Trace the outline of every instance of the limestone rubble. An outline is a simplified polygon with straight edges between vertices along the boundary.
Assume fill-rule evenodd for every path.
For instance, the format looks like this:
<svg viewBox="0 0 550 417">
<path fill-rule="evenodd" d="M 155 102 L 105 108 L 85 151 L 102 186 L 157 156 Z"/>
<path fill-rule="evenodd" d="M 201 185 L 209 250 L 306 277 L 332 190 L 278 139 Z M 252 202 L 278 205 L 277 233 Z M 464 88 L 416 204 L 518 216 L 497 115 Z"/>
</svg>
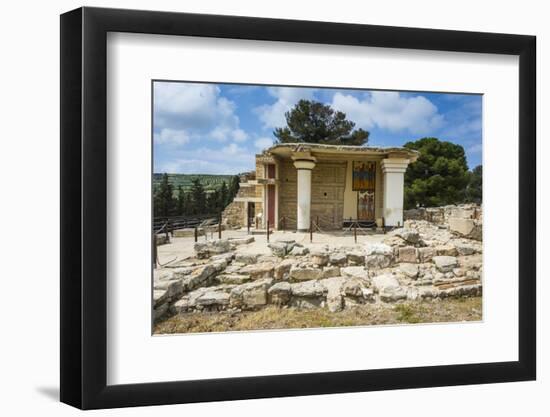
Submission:
<svg viewBox="0 0 550 417">
<path fill-rule="evenodd" d="M 367 303 L 392 303 L 404 300 L 441 299 L 449 297 L 480 296 L 482 291 L 482 251 L 481 232 L 466 227 L 456 231 L 451 225 L 455 218 L 472 220 L 474 228 L 480 227 L 481 209 L 468 207 L 468 210 L 456 208 L 433 209 L 429 215 L 436 222 L 425 220 L 427 211 L 416 213 L 415 219 L 404 221 L 404 227 L 388 232 L 382 243 L 362 245 L 327 245 L 322 249 L 310 249 L 291 240 L 272 242 L 269 246 L 273 255 L 258 254 L 235 250 L 251 243 L 253 238 L 225 239 L 195 245 L 196 258 L 186 260 L 182 267 L 154 270 L 154 304 L 155 320 L 166 314 L 182 314 L 201 311 L 232 311 L 255 310 L 270 305 L 301 308 L 326 308 L 333 312 Z M 477 216 L 471 219 L 471 213 Z"/>
</svg>

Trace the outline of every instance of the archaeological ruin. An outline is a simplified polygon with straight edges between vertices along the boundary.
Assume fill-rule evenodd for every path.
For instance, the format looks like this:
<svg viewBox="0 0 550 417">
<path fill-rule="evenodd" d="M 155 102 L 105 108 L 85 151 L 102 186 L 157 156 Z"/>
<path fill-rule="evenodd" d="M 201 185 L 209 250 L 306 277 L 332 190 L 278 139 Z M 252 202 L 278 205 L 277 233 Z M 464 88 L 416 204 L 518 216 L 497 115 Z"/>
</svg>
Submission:
<svg viewBox="0 0 550 417">
<path fill-rule="evenodd" d="M 249 223 L 278 230 L 282 229 L 304 231 L 309 230 L 312 222 L 324 230 L 338 230 L 354 221 L 362 225 L 375 225 L 388 228 L 403 225 L 403 208 L 404 174 L 408 164 L 416 161 L 418 155 L 416 151 L 404 148 L 385 148 L 302 143 L 298 144 L 285 143 L 274 145 L 256 156 L 256 171 L 242 177 L 239 194 L 224 212 L 224 221 L 232 227 L 244 227 Z"/>
<path fill-rule="evenodd" d="M 480 296 L 482 291 L 482 208 L 473 204 L 404 211 L 385 196 L 387 193 L 383 183 L 395 184 L 402 180 L 402 173 L 396 173 L 396 162 L 390 172 L 381 154 L 376 165 L 375 194 L 383 203 L 375 206 L 374 215 L 399 213 L 389 217 L 396 227 L 383 233 L 364 233 L 356 244 L 351 236 L 341 230 L 316 234 L 311 242 L 306 233 L 276 230 L 268 243 L 263 235 L 248 234 L 246 228 L 229 232 L 223 239 L 208 238 L 208 233 L 195 244 L 190 236 L 184 243 L 190 248 L 188 254 L 154 269 L 154 316 L 156 321 L 174 315 L 198 314 L 204 312 L 235 312 L 260 310 L 268 306 L 284 309 L 327 309 L 330 313 L 380 303 L 400 303 L 405 301 L 438 301 L 456 297 Z M 313 170 L 312 184 L 319 184 L 319 189 L 306 188 L 312 192 L 311 213 L 323 212 L 332 215 L 337 226 L 349 211 L 344 194 L 353 192 L 351 187 L 348 189 L 346 177 L 351 180 L 349 162 L 322 161 L 321 152 L 309 164 L 325 165 L 322 175 L 328 179 L 317 178 Z M 282 161 L 276 158 L 266 160 L 269 163 L 278 160 L 273 179 L 269 175 L 255 180 L 253 188 L 269 195 L 269 184 L 280 189 L 274 193 L 280 203 L 274 205 L 277 218 L 296 209 L 296 201 L 285 196 L 284 187 L 299 191 L 303 185 L 298 179 L 300 169 L 297 170 L 291 156 L 296 154 L 292 147 L 275 148 L 275 155 L 287 155 L 290 159 Z M 400 180 L 388 179 L 392 174 L 401 175 Z M 324 193 L 332 193 L 323 204 Z"/>
</svg>

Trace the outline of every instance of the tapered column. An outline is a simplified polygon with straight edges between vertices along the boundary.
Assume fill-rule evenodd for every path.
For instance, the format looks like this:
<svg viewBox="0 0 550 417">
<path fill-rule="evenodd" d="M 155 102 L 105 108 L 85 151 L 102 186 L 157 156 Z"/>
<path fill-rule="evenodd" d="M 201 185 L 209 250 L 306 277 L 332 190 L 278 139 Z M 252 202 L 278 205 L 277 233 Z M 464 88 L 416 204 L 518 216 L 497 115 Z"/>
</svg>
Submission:
<svg viewBox="0 0 550 417">
<path fill-rule="evenodd" d="M 298 231 L 305 231 L 309 230 L 310 224 L 311 200 L 311 180 L 312 170 L 315 166 L 314 160 L 298 159 L 293 162 L 297 170 L 297 227 Z"/>
<path fill-rule="evenodd" d="M 407 159 L 388 158 L 381 161 L 381 168 L 384 175 L 384 195 L 383 199 L 384 205 L 383 209 L 385 226 L 395 227 L 396 226 L 403 226 L 404 185 L 404 175 L 407 167 L 410 161 Z"/>
</svg>

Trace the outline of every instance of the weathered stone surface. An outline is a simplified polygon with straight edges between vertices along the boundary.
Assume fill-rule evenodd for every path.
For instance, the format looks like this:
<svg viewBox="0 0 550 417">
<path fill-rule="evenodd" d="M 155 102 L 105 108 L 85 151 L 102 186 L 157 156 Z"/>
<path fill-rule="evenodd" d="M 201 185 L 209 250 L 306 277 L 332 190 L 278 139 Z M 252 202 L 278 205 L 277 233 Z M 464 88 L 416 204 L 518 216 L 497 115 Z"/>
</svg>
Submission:
<svg viewBox="0 0 550 417">
<path fill-rule="evenodd" d="M 173 270 L 161 269 L 154 269 L 153 274 L 154 281 L 170 280 L 174 278 L 174 274 Z"/>
<path fill-rule="evenodd" d="M 367 288 L 363 287 L 362 290 L 362 296 L 365 301 L 374 301 L 375 299 L 375 297 L 374 292 L 372 288 Z"/>
<path fill-rule="evenodd" d="M 454 268 L 452 271 L 453 273 L 456 277 L 460 277 L 464 276 L 465 272 L 462 268 Z"/>
<path fill-rule="evenodd" d="M 420 237 L 418 231 L 412 229 L 408 229 L 402 228 L 404 229 L 399 229 L 396 233 L 397 235 L 407 242 L 413 244 L 418 244 L 420 241 Z"/>
<path fill-rule="evenodd" d="M 480 296 L 482 292 L 482 287 L 479 283 L 477 284 L 467 285 L 463 285 L 449 288 L 440 290 L 439 289 L 438 296 L 442 298 L 448 297 L 469 296 Z"/>
<path fill-rule="evenodd" d="M 239 273 L 250 275 L 250 278 L 254 280 L 265 278 L 269 278 L 273 277 L 274 269 L 275 267 L 273 263 L 269 262 L 260 263 L 248 265 L 240 269 Z"/>
<path fill-rule="evenodd" d="M 393 260 L 393 249 L 389 246 L 385 244 L 371 244 L 367 246 L 365 261 L 365 264 L 370 268 L 376 269 L 377 268 L 386 268 L 390 266 Z"/>
<path fill-rule="evenodd" d="M 405 247 L 399 247 L 398 252 L 399 262 L 403 262 L 416 263 L 417 261 L 417 249 L 411 246 L 407 246 Z"/>
<path fill-rule="evenodd" d="M 482 276 L 481 275 L 479 271 L 475 271 L 471 270 L 466 272 L 466 277 L 472 279 L 478 279 Z"/>
<path fill-rule="evenodd" d="M 281 262 L 281 258 L 271 255 L 259 255 L 257 259 L 257 263 L 270 262 L 276 264 L 280 262 Z"/>
<path fill-rule="evenodd" d="M 166 280 L 158 281 L 154 283 L 154 290 L 166 290 L 167 292 L 166 296 L 171 298 L 180 294 L 183 290 L 182 280 L 177 279 L 173 280 Z"/>
<path fill-rule="evenodd" d="M 450 272 L 452 272 L 453 269 L 458 266 L 458 261 L 456 257 L 450 256 L 435 256 L 437 257 L 433 257 L 432 262 L 433 261 L 437 269 L 438 270 L 443 273 Z"/>
<path fill-rule="evenodd" d="M 458 252 L 457 251 L 455 246 L 451 245 L 440 245 L 435 248 L 435 249 L 437 256 L 456 256 Z"/>
<path fill-rule="evenodd" d="M 288 278 L 288 275 L 293 264 L 293 261 L 289 259 L 286 259 L 276 264 L 274 271 L 274 275 L 275 279 L 280 280 L 282 280 Z"/>
<path fill-rule="evenodd" d="M 321 280 L 322 285 L 327 289 L 326 300 L 326 304 L 329 311 L 334 312 L 341 311 L 344 306 L 344 302 L 342 294 L 342 285 L 344 280 L 339 277 L 330 278 Z"/>
<path fill-rule="evenodd" d="M 473 219 L 464 218 L 458 217 L 450 217 L 448 220 L 449 230 L 463 236 L 468 236 L 474 230 L 475 224 Z"/>
<path fill-rule="evenodd" d="M 209 260 L 211 262 L 215 262 L 222 261 L 226 262 L 226 264 L 231 262 L 234 258 L 234 253 L 232 252 L 228 252 L 226 253 L 220 254 L 211 256 Z"/>
<path fill-rule="evenodd" d="M 181 279 L 188 275 L 189 275 L 194 271 L 195 267 L 180 267 L 172 269 L 173 277 L 174 278 Z"/>
<path fill-rule="evenodd" d="M 196 290 L 188 293 L 182 296 L 177 302 L 172 305 L 173 312 L 178 313 L 182 313 L 194 308 L 197 307 L 196 299 L 208 291 L 208 288 L 203 287 Z"/>
<path fill-rule="evenodd" d="M 227 260 L 222 258 L 211 262 L 208 264 L 211 265 L 213 267 L 216 273 L 223 271 L 228 265 L 228 264 Z"/>
<path fill-rule="evenodd" d="M 399 270 L 402 274 L 411 279 L 415 279 L 417 278 L 419 273 L 419 269 L 417 265 L 412 264 L 408 263 L 404 263 L 399 266 Z"/>
<path fill-rule="evenodd" d="M 268 244 L 268 246 L 271 250 L 274 255 L 279 257 L 283 257 L 287 255 L 287 246 L 285 243 L 281 242 L 273 242 Z"/>
<path fill-rule="evenodd" d="M 465 256 L 475 254 L 478 250 L 477 251 L 477 246 L 472 244 L 466 243 L 456 243 L 455 246 L 457 251 L 459 255 Z"/>
<path fill-rule="evenodd" d="M 318 268 L 308 267 L 292 266 L 290 271 L 289 276 L 292 280 L 299 281 L 304 281 L 314 279 L 318 279 L 322 278 L 323 274 L 322 270 Z"/>
<path fill-rule="evenodd" d="M 325 266 L 323 269 L 323 278 L 327 278 L 336 277 L 340 276 L 340 267 L 338 266 Z"/>
<path fill-rule="evenodd" d="M 221 239 L 212 241 L 204 242 L 196 242 L 194 245 L 194 249 L 196 253 L 197 258 L 201 259 L 205 258 L 209 258 L 210 256 L 227 252 L 231 251 L 231 245 L 227 239 Z"/>
<path fill-rule="evenodd" d="M 418 288 L 416 287 L 408 287 L 406 290 L 406 296 L 408 300 L 412 300 L 412 301 L 416 300 L 420 298 L 420 292 Z"/>
<path fill-rule="evenodd" d="M 245 236 L 247 237 L 235 238 L 230 238 L 228 239 L 231 245 L 238 246 L 242 245 L 249 244 L 255 241 L 255 238 L 252 236 Z"/>
<path fill-rule="evenodd" d="M 299 246 L 295 246 L 290 252 L 289 254 L 292 256 L 303 256 L 308 254 L 309 253 L 309 249 L 305 247 Z"/>
<path fill-rule="evenodd" d="M 223 306 L 228 305 L 230 300 L 230 295 L 223 291 L 216 291 L 214 288 L 213 290 L 207 291 L 196 299 L 196 304 L 202 306 L 210 306 L 214 305 Z"/>
<path fill-rule="evenodd" d="M 321 251 L 312 251 L 310 254 L 310 259 L 312 263 L 318 266 L 326 266 L 329 260 L 329 255 L 327 252 Z"/>
<path fill-rule="evenodd" d="M 291 291 L 293 296 L 302 297 L 321 297 L 327 294 L 328 289 L 317 280 L 310 280 L 302 282 L 291 284 Z"/>
<path fill-rule="evenodd" d="M 366 283 L 364 279 L 354 278 L 344 279 L 341 288 L 341 293 L 347 296 L 362 297 L 363 295 L 363 289 L 366 288 Z"/>
<path fill-rule="evenodd" d="M 248 309 L 255 308 L 267 304 L 267 290 L 271 285 L 273 281 L 272 279 L 268 278 L 240 285 L 232 289 L 230 295 L 230 306 Z"/>
<path fill-rule="evenodd" d="M 365 281 L 365 282 L 369 282 L 369 278 L 367 269 L 365 267 L 361 266 L 352 266 L 348 267 L 345 267 L 340 270 L 341 274 L 343 277 L 354 278 L 358 278 Z"/>
<path fill-rule="evenodd" d="M 396 301 L 407 298 L 407 290 L 399 285 L 399 283 L 393 275 L 389 274 L 384 274 L 373 277 L 372 281 L 372 285 L 375 291 L 378 292 L 381 301 L 387 302 L 391 302 Z"/>
<path fill-rule="evenodd" d="M 347 254 L 347 260 L 350 265 L 364 265 L 365 263 L 365 254 L 359 251 L 352 251 L 348 253 Z"/>
<path fill-rule="evenodd" d="M 372 288 L 376 291 L 374 292 L 379 292 L 386 288 L 392 288 L 399 287 L 399 283 L 397 279 L 392 274 L 386 273 L 388 274 L 384 274 L 378 275 L 372 278 L 371 282 Z"/>
<path fill-rule="evenodd" d="M 293 240 L 279 240 L 268 244 L 268 246 L 271 250 L 273 254 L 279 257 L 284 257 L 292 251 L 292 249 L 298 244 Z"/>
<path fill-rule="evenodd" d="M 434 248 L 430 247 L 425 247 L 421 248 L 418 248 L 418 258 L 421 263 L 424 263 L 429 262 L 432 260 L 433 256 L 436 256 L 436 252 Z"/>
<path fill-rule="evenodd" d="M 431 287 L 418 287 L 418 297 L 422 299 L 424 299 L 437 298 L 439 294 L 439 290 L 437 288 Z"/>
<path fill-rule="evenodd" d="M 393 302 L 407 298 L 407 290 L 402 287 L 387 287 L 379 292 L 380 300 L 386 302 Z"/>
<path fill-rule="evenodd" d="M 242 252 L 241 253 L 237 252 L 235 255 L 235 261 L 238 262 L 245 264 L 252 264 L 256 263 L 259 256 L 259 254 Z"/>
<path fill-rule="evenodd" d="M 158 289 L 160 290 L 155 289 L 153 292 L 153 297 L 154 305 L 156 306 L 160 305 L 165 302 L 169 298 L 167 289 Z"/>
<path fill-rule="evenodd" d="M 203 285 L 216 273 L 216 269 L 210 264 L 206 264 L 196 268 L 190 275 L 185 276 L 182 280 L 183 289 L 186 291 L 190 291 Z"/>
<path fill-rule="evenodd" d="M 339 252 L 332 252 L 329 256 L 329 261 L 331 265 L 344 266 L 347 262 L 347 258 L 346 254 Z M 362 256 L 359 257 L 363 258 Z"/>
<path fill-rule="evenodd" d="M 282 305 L 286 304 L 290 301 L 291 293 L 291 284 L 287 282 L 280 282 L 275 284 L 268 289 L 268 293 L 270 302 L 277 305 Z"/>
<path fill-rule="evenodd" d="M 242 284 L 247 282 L 251 280 L 250 275 L 234 274 L 221 274 L 217 276 L 218 281 L 223 284 Z"/>
<path fill-rule="evenodd" d="M 241 263 L 233 263 L 229 265 L 228 265 L 225 270 L 224 273 L 229 274 L 235 274 L 239 272 L 242 267 L 246 266 L 245 265 Z"/>
<path fill-rule="evenodd" d="M 388 255 L 369 255 L 365 257 L 365 262 L 366 266 L 372 269 L 376 269 L 385 268 L 389 267 L 392 263 L 393 257 Z"/>
</svg>

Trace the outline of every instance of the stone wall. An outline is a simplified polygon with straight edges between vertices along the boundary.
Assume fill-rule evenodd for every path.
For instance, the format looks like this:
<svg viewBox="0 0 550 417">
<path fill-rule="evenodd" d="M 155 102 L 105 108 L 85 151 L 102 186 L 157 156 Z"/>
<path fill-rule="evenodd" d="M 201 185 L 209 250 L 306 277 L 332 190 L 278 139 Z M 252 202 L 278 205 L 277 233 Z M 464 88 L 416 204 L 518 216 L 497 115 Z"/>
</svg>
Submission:
<svg viewBox="0 0 550 417">
<path fill-rule="evenodd" d="M 333 312 L 369 303 L 393 303 L 405 300 L 444 299 L 448 297 L 481 296 L 483 267 L 482 260 L 482 244 L 474 240 L 457 236 L 445 228 L 423 220 L 407 220 L 404 227 L 387 233 L 382 243 L 372 241 L 365 244 L 346 245 L 335 243 L 322 246 L 303 245 L 290 239 L 275 240 L 269 244 L 270 254 L 256 252 L 249 246 L 255 242 L 252 236 L 195 243 L 195 256 L 170 268 L 155 270 L 154 287 L 155 319 L 167 314 L 184 314 L 205 311 L 233 311 L 256 310 L 270 305 L 303 309 L 326 308 Z"/>
<path fill-rule="evenodd" d="M 240 228 L 246 226 L 245 222 L 246 210 L 246 203 L 243 201 L 233 201 L 225 208 L 222 214 L 222 223 L 228 227 L 233 229 Z"/>
<path fill-rule="evenodd" d="M 249 198 L 256 197 L 256 186 L 245 186 L 241 185 L 235 198 L 224 210 L 222 214 L 222 223 L 229 228 L 237 228 L 246 227 L 246 223 L 247 203 L 244 201 L 234 201 L 243 198 Z M 240 179 L 242 185 L 243 184 L 256 178 L 256 172 L 250 172 L 243 174 Z"/>
<path fill-rule="evenodd" d="M 404 220 L 421 220 L 436 224 L 446 228 L 458 235 L 477 240 L 482 240 L 482 232 L 483 214 L 482 207 L 472 203 L 473 204 L 449 205 L 440 207 L 420 208 L 408 210 L 404 211 Z"/>
</svg>

